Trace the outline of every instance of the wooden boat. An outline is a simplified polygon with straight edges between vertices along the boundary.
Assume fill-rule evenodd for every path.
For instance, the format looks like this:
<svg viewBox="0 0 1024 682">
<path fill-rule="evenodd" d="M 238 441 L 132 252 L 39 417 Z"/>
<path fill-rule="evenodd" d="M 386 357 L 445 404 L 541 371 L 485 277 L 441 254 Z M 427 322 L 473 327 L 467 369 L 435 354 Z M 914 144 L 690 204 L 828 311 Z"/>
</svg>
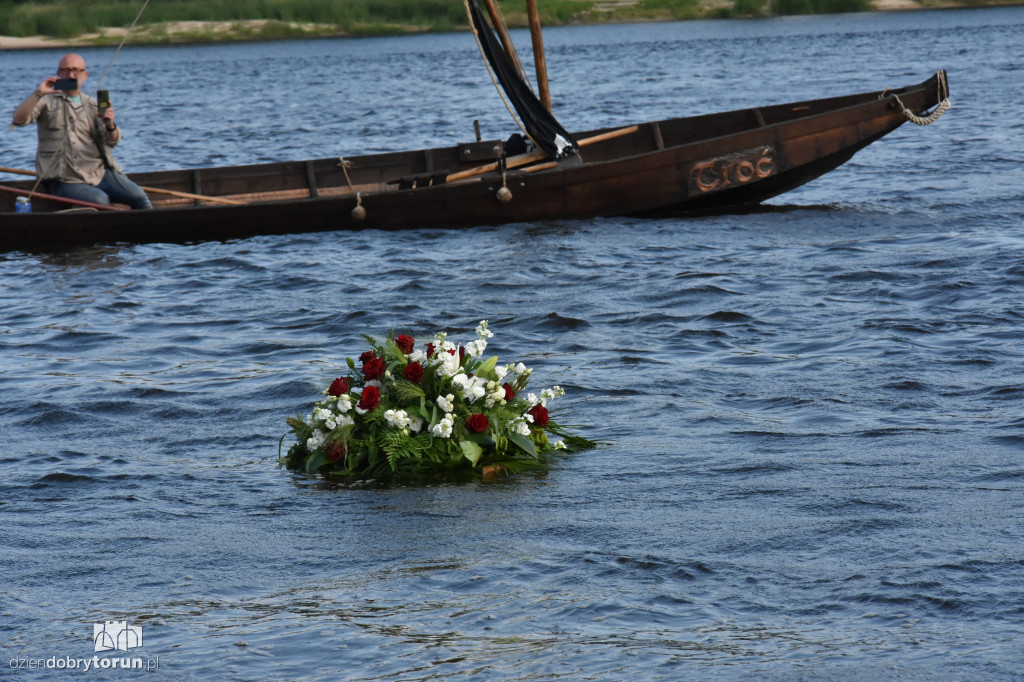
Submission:
<svg viewBox="0 0 1024 682">
<path fill-rule="evenodd" d="M 581 132 L 570 136 L 579 150 L 562 158 L 540 149 L 510 156 L 506 141 L 479 141 L 447 147 L 339 158 L 131 174 L 149 192 L 155 209 L 141 212 L 78 204 L 33 193 L 31 213 L 15 213 L 15 199 L 32 191 L 33 179 L 0 184 L 0 250 L 51 250 L 93 243 L 190 242 L 240 238 L 254 235 L 361 229 L 451 228 L 601 216 L 671 214 L 743 210 L 810 181 L 846 162 L 858 151 L 912 119 L 919 123 L 926 114 L 936 118 L 949 103 L 946 72 L 940 71 L 922 83 L 897 89 L 781 104 Z"/>
</svg>

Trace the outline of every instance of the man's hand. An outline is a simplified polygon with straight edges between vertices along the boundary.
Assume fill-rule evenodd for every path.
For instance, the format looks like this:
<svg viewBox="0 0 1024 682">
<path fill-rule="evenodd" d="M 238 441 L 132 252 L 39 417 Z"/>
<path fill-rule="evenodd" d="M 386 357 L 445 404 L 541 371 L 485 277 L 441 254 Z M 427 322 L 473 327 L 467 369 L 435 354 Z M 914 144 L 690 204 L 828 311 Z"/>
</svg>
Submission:
<svg viewBox="0 0 1024 682">
<path fill-rule="evenodd" d="M 52 94 L 58 92 L 53 86 L 60 77 L 52 76 L 45 79 L 37 88 L 36 93 L 40 95 Z"/>
<path fill-rule="evenodd" d="M 101 118 L 107 130 L 112 131 L 116 129 L 115 114 L 112 107 L 108 107 L 101 116 Z"/>
</svg>

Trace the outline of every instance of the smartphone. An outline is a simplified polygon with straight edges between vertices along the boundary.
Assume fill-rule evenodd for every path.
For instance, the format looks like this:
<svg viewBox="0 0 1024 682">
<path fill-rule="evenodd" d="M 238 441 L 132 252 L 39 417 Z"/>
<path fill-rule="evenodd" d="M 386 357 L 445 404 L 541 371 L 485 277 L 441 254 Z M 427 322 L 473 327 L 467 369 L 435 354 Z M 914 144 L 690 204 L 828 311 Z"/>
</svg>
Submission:
<svg viewBox="0 0 1024 682">
<path fill-rule="evenodd" d="M 73 91 L 79 89 L 79 84 L 77 79 L 65 78 L 61 78 L 56 81 L 53 86 L 54 89 L 60 91 Z"/>
<path fill-rule="evenodd" d="M 97 90 L 97 105 L 101 116 L 110 107 L 109 90 Z"/>
</svg>

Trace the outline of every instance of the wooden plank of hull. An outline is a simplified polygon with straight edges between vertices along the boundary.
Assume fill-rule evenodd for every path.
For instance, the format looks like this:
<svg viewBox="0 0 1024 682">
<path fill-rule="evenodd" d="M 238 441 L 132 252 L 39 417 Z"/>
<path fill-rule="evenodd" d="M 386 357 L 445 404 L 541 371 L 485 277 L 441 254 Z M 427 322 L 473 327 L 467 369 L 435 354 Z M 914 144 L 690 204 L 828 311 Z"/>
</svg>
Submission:
<svg viewBox="0 0 1024 682">
<path fill-rule="evenodd" d="M 755 203 L 803 184 L 840 165 L 860 149 L 902 125 L 907 120 L 891 98 L 879 100 L 878 93 L 857 95 L 642 124 L 636 132 L 587 147 L 582 165 L 564 165 L 536 172 L 509 171 L 506 176 L 513 200 L 504 204 L 495 197 L 502 177 L 494 172 L 460 182 L 400 190 L 388 182 L 427 171 L 428 161 L 435 169 L 465 170 L 458 147 L 353 157 L 352 174 L 367 214 L 360 222 L 350 214 L 357 201 L 335 159 L 181 171 L 133 174 L 139 184 L 181 191 L 190 190 L 197 175 L 205 193 L 254 202 L 239 206 L 195 205 L 181 199 L 163 209 L 137 212 L 4 214 L 0 235 L 0 249 L 49 249 L 100 242 L 186 242 L 230 239 L 263 234 L 369 228 L 392 229 L 469 226 L 597 216 L 733 209 Z M 910 111 L 924 111 L 938 103 L 936 77 L 922 84 L 897 91 Z M 600 130 L 578 134 L 580 138 L 601 134 Z"/>
</svg>

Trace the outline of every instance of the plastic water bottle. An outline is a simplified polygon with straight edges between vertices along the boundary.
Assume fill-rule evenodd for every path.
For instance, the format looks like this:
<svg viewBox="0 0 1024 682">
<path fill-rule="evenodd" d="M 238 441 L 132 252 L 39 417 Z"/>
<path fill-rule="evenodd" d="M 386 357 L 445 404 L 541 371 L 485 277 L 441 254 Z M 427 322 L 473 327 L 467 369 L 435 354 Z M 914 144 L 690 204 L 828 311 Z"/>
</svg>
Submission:
<svg viewBox="0 0 1024 682">
<path fill-rule="evenodd" d="M 26 197 L 16 197 L 15 212 L 18 213 L 32 213 L 32 206 L 30 200 Z"/>
</svg>

